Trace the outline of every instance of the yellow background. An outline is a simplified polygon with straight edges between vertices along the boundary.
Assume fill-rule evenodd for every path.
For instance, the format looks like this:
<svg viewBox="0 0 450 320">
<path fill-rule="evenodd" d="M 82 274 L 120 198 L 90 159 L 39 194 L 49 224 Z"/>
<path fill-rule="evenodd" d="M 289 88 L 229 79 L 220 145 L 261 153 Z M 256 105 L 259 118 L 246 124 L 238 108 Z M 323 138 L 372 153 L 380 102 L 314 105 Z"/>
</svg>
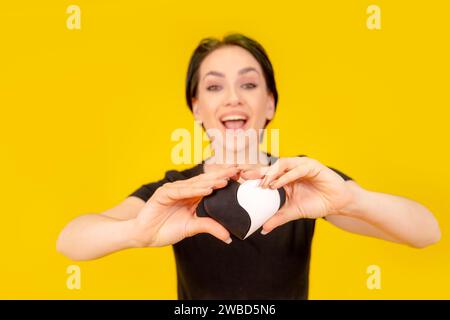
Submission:
<svg viewBox="0 0 450 320">
<path fill-rule="evenodd" d="M 405 196 L 425 204 L 439 219 L 443 235 L 439 244 L 421 250 L 350 234 L 319 220 L 313 245 L 310 299 L 348 298 L 361 299 L 425 298 L 450 299 L 449 185 L 450 181 L 449 122 L 449 1 L 441 1 L 87 1 L 3 1 L 0 10 L 0 133 L 1 149 L 0 298 L 117 298 L 176 299 L 176 272 L 171 247 L 127 250 L 96 261 L 74 263 L 56 252 L 55 243 L 58 233 L 70 219 L 82 214 L 100 212 L 117 204 L 142 184 L 161 178 L 166 170 L 176 168 L 170 161 L 170 134 L 175 128 L 184 127 L 193 130 L 192 117 L 184 101 L 184 82 L 189 56 L 201 38 L 236 31 L 254 38 L 264 45 L 274 65 L 280 98 L 277 115 L 270 127 L 280 128 L 281 156 L 304 154 L 347 173 L 367 189 Z M 371 3 L 381 6 L 382 30 L 367 30 L 366 9 Z M 66 269 L 71 263 L 81 266 L 81 290 L 66 289 Z M 373 264 L 381 267 L 382 290 L 367 290 L 366 267 Z M 66 9 L 72 3 L 81 7 L 81 30 L 68 30 Z"/>
</svg>

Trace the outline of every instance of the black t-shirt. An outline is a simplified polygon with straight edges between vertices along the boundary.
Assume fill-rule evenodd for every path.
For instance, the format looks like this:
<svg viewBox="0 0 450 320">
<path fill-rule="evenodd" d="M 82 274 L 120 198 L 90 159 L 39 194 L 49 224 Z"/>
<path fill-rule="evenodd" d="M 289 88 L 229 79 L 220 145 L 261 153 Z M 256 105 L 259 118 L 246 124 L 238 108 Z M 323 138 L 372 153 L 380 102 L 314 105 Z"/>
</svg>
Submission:
<svg viewBox="0 0 450 320">
<path fill-rule="evenodd" d="M 202 233 L 185 239 L 173 245 L 176 263 L 178 294 L 178 299 L 182 300 L 189 299 L 308 299 L 308 284 L 311 246 L 315 225 L 315 219 L 299 219 L 285 224 L 275 229 L 267 235 L 260 235 L 261 228 L 255 232 L 245 240 L 241 240 L 231 235 L 233 242 L 228 245 L 209 234 Z M 170 170 L 166 172 L 165 177 L 159 181 L 143 185 L 130 195 L 138 197 L 146 202 L 157 188 L 168 182 L 191 178 L 204 172 L 202 163 L 183 171 Z M 336 169 L 329 167 L 346 180 L 352 179 Z M 270 156 L 270 163 L 274 162 L 277 158 Z"/>
</svg>

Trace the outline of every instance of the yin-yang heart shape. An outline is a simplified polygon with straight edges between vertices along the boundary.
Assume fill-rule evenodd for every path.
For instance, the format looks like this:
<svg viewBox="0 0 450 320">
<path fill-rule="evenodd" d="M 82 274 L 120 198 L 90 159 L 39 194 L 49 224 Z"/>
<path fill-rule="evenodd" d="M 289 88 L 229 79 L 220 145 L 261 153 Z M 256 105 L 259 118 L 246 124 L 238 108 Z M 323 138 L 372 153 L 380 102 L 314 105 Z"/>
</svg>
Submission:
<svg viewBox="0 0 450 320">
<path fill-rule="evenodd" d="M 214 190 L 211 194 L 203 198 L 197 207 L 196 212 L 198 217 L 210 217 L 222 224 L 231 234 L 242 240 L 247 238 L 257 230 L 282 207 L 286 199 L 284 188 L 280 188 L 276 190 L 270 189 L 263 189 L 258 186 L 260 179 L 255 180 L 247 180 L 241 184 L 231 179 L 226 187 Z"/>
</svg>

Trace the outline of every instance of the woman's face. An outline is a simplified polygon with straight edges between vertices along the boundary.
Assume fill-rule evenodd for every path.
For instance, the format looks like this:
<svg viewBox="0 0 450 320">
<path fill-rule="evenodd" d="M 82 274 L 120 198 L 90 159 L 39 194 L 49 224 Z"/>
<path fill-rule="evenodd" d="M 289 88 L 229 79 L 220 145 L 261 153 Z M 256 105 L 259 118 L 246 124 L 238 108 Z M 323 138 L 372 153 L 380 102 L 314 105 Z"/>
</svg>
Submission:
<svg viewBox="0 0 450 320">
<path fill-rule="evenodd" d="M 274 99 L 272 94 L 268 92 L 262 69 L 257 60 L 246 50 L 237 46 L 225 46 L 210 53 L 202 62 L 199 69 L 199 81 L 197 89 L 197 96 L 193 100 L 193 112 L 196 120 L 201 121 L 205 129 L 218 129 L 222 135 L 223 141 L 227 141 L 225 133 L 227 138 L 236 134 L 241 130 L 255 130 L 259 141 L 259 130 L 264 128 L 266 120 L 271 120 L 274 115 Z M 249 141 L 245 139 L 245 145 L 238 149 L 247 148 Z M 236 143 L 231 147 L 236 151 Z"/>
</svg>

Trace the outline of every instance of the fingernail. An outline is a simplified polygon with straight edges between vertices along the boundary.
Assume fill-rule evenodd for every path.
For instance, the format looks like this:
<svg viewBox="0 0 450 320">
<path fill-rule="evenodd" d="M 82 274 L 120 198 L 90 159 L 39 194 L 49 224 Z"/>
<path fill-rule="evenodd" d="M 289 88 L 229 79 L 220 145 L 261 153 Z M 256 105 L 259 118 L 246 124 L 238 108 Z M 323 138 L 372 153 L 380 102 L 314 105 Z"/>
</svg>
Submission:
<svg viewBox="0 0 450 320">
<path fill-rule="evenodd" d="M 265 235 L 269 233 L 269 232 L 263 229 L 261 231 L 262 236 L 263 235 Z"/>
<path fill-rule="evenodd" d="M 231 237 L 229 238 L 223 242 L 227 243 L 225 244 L 230 244 L 232 241 Z"/>
<path fill-rule="evenodd" d="M 271 189 L 275 189 L 275 183 L 273 182 L 272 181 L 269 185 L 269 186 Z"/>
</svg>

